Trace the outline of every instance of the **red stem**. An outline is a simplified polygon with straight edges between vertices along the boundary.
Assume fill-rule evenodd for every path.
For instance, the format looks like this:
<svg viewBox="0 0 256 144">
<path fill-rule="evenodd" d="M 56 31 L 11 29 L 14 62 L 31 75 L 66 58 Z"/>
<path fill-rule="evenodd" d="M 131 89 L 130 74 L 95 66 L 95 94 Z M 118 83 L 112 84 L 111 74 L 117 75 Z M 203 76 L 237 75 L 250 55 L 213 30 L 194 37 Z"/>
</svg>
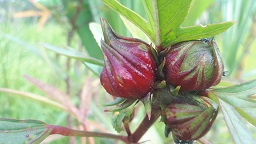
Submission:
<svg viewBox="0 0 256 144">
<path fill-rule="evenodd" d="M 120 140 L 126 143 L 129 143 L 127 136 L 116 135 L 114 134 L 105 133 L 97 132 L 93 132 L 83 131 L 75 130 L 65 127 L 61 126 L 49 125 L 48 124 L 47 129 L 51 129 L 51 131 L 50 135 L 55 134 L 59 134 L 65 136 L 72 136 L 89 137 L 99 137 L 104 138 L 115 139 Z"/>
<path fill-rule="evenodd" d="M 132 133 L 131 132 L 129 125 L 129 123 L 124 123 L 123 126 L 124 124 L 124 128 L 128 136 L 129 137 L 130 137 Z"/>
<path fill-rule="evenodd" d="M 65 127 L 61 126 L 49 125 L 48 124 L 46 128 L 51 131 L 50 135 L 55 134 L 59 134 L 65 136 L 71 136 L 90 137 L 97 137 L 113 139 L 120 140 L 126 143 L 137 143 L 146 132 L 154 123 L 159 117 L 161 113 L 160 110 L 156 109 L 154 109 L 153 108 L 152 113 L 150 120 L 147 115 L 144 118 L 138 127 L 135 131 L 135 132 L 131 134 L 130 131 L 129 126 L 127 124 L 126 127 L 125 125 L 128 136 L 124 136 L 106 133 L 96 132 L 83 131 L 75 130 Z M 127 127 L 127 125 L 128 126 L 128 130 Z"/>
<path fill-rule="evenodd" d="M 147 114 L 146 116 L 145 116 L 143 120 L 133 134 L 130 136 L 131 142 L 137 143 L 146 132 L 154 123 L 159 117 L 160 115 L 160 111 L 155 109 L 151 111 L 153 112 L 149 121 Z"/>
<path fill-rule="evenodd" d="M 201 137 L 198 141 L 203 144 L 212 144 L 206 140 L 207 139 L 202 138 Z"/>
<path fill-rule="evenodd" d="M 61 126 L 49 125 L 48 124 L 46 128 L 51 131 L 50 135 L 55 134 L 59 134 L 65 136 L 71 136 L 90 137 L 97 137 L 113 139 L 120 140 L 126 143 L 132 143 L 130 142 L 137 143 L 146 132 L 154 123 L 159 117 L 160 115 L 160 111 L 158 110 L 152 110 L 153 112 L 149 121 L 147 114 L 133 134 L 127 134 L 131 136 L 124 136 L 106 133 L 96 132 L 92 132 L 75 130 L 65 127 Z"/>
</svg>

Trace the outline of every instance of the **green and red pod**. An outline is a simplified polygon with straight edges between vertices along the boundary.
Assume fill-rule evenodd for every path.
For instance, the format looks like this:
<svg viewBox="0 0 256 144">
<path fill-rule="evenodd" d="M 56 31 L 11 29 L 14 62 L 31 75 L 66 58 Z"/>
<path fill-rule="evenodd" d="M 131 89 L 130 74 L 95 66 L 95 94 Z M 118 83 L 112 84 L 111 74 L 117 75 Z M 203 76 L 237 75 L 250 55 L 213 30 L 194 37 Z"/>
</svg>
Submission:
<svg viewBox="0 0 256 144">
<path fill-rule="evenodd" d="M 188 97 L 184 96 L 176 96 L 180 98 L 177 98 L 165 109 L 163 117 L 164 117 L 164 121 L 167 127 L 169 127 L 173 135 L 174 139 L 181 141 L 191 141 L 199 139 L 207 133 L 211 127 L 217 115 L 218 111 L 218 106 L 215 102 L 208 98 L 203 96 L 192 96 Z"/>
<path fill-rule="evenodd" d="M 181 90 L 188 91 L 194 91 L 203 90 L 215 85 L 219 83 L 221 79 L 223 74 L 224 68 L 223 62 L 218 48 L 216 43 L 212 40 L 204 39 L 205 40 L 188 41 L 179 43 L 172 46 L 166 57 L 165 71 L 167 82 L 174 86 L 181 86 Z"/>
<path fill-rule="evenodd" d="M 104 58 L 104 64 L 105 64 L 101 73 L 100 78 L 101 83 L 107 92 L 113 96 L 127 98 L 136 99 L 140 99 L 147 95 L 152 89 L 155 79 L 155 72 L 156 66 L 154 58 L 151 52 L 151 46 L 144 42 L 138 39 L 132 38 L 123 37 L 116 34 L 109 25 L 103 18 L 101 21 L 103 32 L 104 38 L 101 42 L 101 48 L 103 52 Z"/>
</svg>

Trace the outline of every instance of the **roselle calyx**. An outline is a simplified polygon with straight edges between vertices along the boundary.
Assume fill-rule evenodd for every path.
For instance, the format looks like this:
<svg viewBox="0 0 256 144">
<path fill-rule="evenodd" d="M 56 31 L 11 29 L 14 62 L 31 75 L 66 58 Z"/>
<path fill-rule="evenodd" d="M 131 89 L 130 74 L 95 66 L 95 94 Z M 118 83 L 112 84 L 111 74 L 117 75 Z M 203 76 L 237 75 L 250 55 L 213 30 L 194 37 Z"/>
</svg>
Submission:
<svg viewBox="0 0 256 144">
<path fill-rule="evenodd" d="M 172 133 L 174 140 L 179 141 L 191 141 L 199 139 L 207 133 L 211 127 L 217 115 L 218 111 L 218 106 L 215 102 L 208 98 L 203 96 L 189 96 L 191 97 L 179 96 L 181 97 L 177 98 L 165 109 L 163 117 L 164 117 L 164 121 L 166 125 Z"/>
<path fill-rule="evenodd" d="M 104 59 L 104 64 L 105 64 L 101 73 L 100 78 L 101 83 L 107 92 L 113 96 L 134 99 L 140 99 L 147 95 L 152 89 L 155 79 L 155 72 L 156 66 L 154 58 L 151 51 L 151 46 L 144 42 L 138 39 L 132 38 L 123 37 L 116 34 L 105 20 L 101 19 L 102 28 L 104 37 L 104 41 L 101 41 L 101 48 L 103 53 Z"/>
<path fill-rule="evenodd" d="M 201 40 L 189 41 L 179 43 L 172 46 L 166 57 L 165 71 L 167 82 L 174 86 L 181 86 L 181 90 L 188 91 L 197 91 L 206 89 L 219 83 L 223 75 L 224 67 L 222 59 L 217 45 L 214 40 L 206 39 Z"/>
</svg>

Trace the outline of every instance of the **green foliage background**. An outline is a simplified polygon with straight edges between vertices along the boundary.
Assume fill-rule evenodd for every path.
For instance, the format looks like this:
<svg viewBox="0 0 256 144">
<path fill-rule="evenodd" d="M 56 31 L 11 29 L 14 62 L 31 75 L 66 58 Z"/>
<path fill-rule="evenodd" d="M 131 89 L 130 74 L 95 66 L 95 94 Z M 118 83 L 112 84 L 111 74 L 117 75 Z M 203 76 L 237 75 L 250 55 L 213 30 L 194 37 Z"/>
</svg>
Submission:
<svg viewBox="0 0 256 144">
<path fill-rule="evenodd" d="M 100 0 L 40 0 L 39 2 L 50 10 L 51 16 L 40 31 L 37 26 L 39 17 L 23 18 L 13 18 L 14 13 L 27 10 L 34 10 L 38 11 L 38 9 L 28 1 L 8 0 L 4 0 L 0 2 L 0 88 L 6 88 L 33 93 L 44 96 L 46 95 L 23 77 L 25 75 L 29 75 L 40 80 L 48 83 L 65 92 L 69 89 L 69 94 L 75 104 L 79 105 L 80 101 L 79 96 L 86 79 L 90 78 L 89 84 L 98 80 L 97 76 L 86 68 L 80 61 L 72 60 L 44 49 L 42 44 L 48 44 L 62 48 L 69 47 L 98 59 L 102 59 L 102 55 L 98 46 L 89 28 L 89 22 L 99 22 L 100 17 L 105 17 L 118 34 L 125 36 L 132 36 L 120 18 L 115 12 L 103 5 Z M 256 39 L 256 2 L 253 0 L 193 0 L 193 6 L 187 20 L 182 24 L 185 26 L 196 24 L 204 24 L 232 20 L 236 22 L 234 26 L 226 32 L 215 37 L 223 56 L 229 76 L 224 78 L 223 82 L 239 83 L 239 82 L 256 78 Z M 26 98 L 23 96 L 0 92 L 0 116 L 5 117 L 21 119 L 37 119 L 51 124 L 79 126 L 79 122 L 66 112 L 53 106 L 49 106 L 45 103 L 40 103 L 39 100 Z M 93 96 L 90 102 L 89 111 L 87 118 L 96 123 L 109 132 L 115 132 L 111 126 L 111 114 L 102 112 L 104 109 L 103 104 L 111 100 L 110 96 L 106 94 L 102 88 L 98 85 L 97 89 L 98 93 Z M 222 117 L 219 115 L 211 131 L 207 134 L 205 138 L 212 143 L 232 143 L 231 139 Z M 151 143 L 171 143 L 171 138 L 165 139 L 163 132 L 163 123 L 156 123 L 145 136 L 144 140 L 150 139 L 152 135 L 156 138 Z M 141 1 L 119 0 L 122 4 L 132 9 L 143 17 L 146 15 L 143 8 Z M 48 143 L 66 143 L 70 142 L 70 138 L 59 137 L 55 138 Z M 140 111 L 138 117 L 134 120 L 133 124 L 134 128 L 143 116 L 143 111 Z M 107 143 L 112 142 L 105 139 L 95 139 L 95 143 Z M 248 125 L 256 138 L 256 130 L 249 123 Z M 66 79 L 70 79 L 70 85 L 67 89 Z M 77 144 L 81 142 L 81 139 L 76 139 Z"/>
</svg>

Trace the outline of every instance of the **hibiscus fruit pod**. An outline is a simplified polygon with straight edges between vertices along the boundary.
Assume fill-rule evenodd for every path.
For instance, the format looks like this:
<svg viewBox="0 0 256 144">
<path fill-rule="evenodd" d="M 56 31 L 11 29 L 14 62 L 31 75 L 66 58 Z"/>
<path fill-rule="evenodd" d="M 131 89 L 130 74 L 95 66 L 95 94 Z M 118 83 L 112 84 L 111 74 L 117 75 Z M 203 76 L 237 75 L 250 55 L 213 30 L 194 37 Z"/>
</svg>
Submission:
<svg viewBox="0 0 256 144">
<path fill-rule="evenodd" d="M 188 91 L 194 91 L 203 90 L 215 85 L 219 83 L 222 77 L 224 68 L 223 62 L 217 45 L 213 40 L 206 39 L 202 39 L 204 40 L 188 41 L 179 43 L 172 46 L 166 57 L 165 71 L 167 82 L 174 86 L 181 86 L 181 90 Z"/>
<path fill-rule="evenodd" d="M 174 100 L 172 104 L 171 104 L 165 109 L 164 114 L 164 121 L 167 127 L 169 127 L 173 135 L 175 141 L 191 141 L 199 139 L 207 133 L 211 127 L 217 115 L 218 111 L 218 106 L 215 102 L 208 98 L 206 97 L 193 96 L 189 97 L 182 97 Z"/>
<path fill-rule="evenodd" d="M 105 64 L 101 73 L 100 78 L 101 83 L 107 92 L 113 96 L 134 99 L 140 99 L 144 97 L 152 90 L 155 79 L 155 72 L 156 66 L 154 58 L 152 54 L 150 45 L 138 39 L 132 38 L 123 37 L 116 34 L 105 20 L 101 18 L 101 22 L 104 38 L 101 42 L 101 48 L 103 52 L 104 60 L 104 64 Z"/>
</svg>

